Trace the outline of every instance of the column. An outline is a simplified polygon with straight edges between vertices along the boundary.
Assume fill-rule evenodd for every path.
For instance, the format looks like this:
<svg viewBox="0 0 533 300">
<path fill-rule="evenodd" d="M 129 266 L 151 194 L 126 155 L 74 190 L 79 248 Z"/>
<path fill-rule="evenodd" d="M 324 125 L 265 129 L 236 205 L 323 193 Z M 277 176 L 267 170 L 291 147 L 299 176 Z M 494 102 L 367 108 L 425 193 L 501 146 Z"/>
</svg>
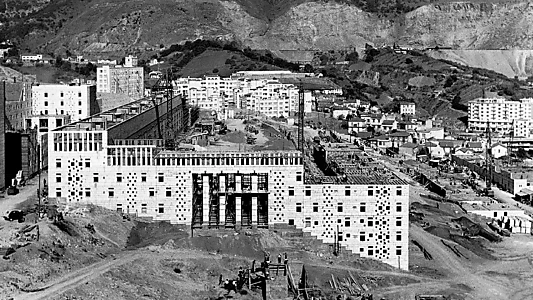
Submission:
<svg viewBox="0 0 533 300">
<path fill-rule="evenodd" d="M 257 197 L 255 196 L 253 197 L 252 198 L 252 203 L 251 207 L 252 213 L 251 211 L 252 221 L 252 226 L 257 226 L 258 220 L 258 204 Z"/>
<path fill-rule="evenodd" d="M 209 207 L 210 203 L 209 194 L 209 176 L 205 175 L 201 178 L 203 178 L 203 185 L 202 198 L 203 196 L 202 203 L 202 225 L 204 226 L 208 226 L 209 224 Z"/>
<path fill-rule="evenodd" d="M 225 195 L 221 195 L 219 198 L 219 224 L 224 225 L 225 225 L 226 221 L 225 217 L 226 201 L 226 197 Z"/>
<path fill-rule="evenodd" d="M 258 189 L 258 175 L 251 175 L 251 180 L 252 190 L 250 190 L 254 193 L 256 193 Z"/>
<path fill-rule="evenodd" d="M 241 204 L 241 196 L 236 196 L 235 199 L 235 212 L 236 226 L 240 226 L 241 224 L 242 217 L 241 215 L 242 211 Z"/>
<path fill-rule="evenodd" d="M 239 192 L 239 194 L 242 190 L 242 175 L 240 174 L 235 174 L 235 181 L 236 183 L 235 188 L 235 192 Z"/>
</svg>

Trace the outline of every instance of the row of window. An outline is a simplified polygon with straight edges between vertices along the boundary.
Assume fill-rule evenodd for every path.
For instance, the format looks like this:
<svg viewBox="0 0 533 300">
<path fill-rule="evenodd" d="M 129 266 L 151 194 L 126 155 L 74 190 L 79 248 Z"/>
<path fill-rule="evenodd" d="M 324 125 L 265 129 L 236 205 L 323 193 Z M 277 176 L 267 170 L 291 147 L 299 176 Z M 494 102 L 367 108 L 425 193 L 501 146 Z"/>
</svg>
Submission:
<svg viewBox="0 0 533 300">
<path fill-rule="evenodd" d="M 44 97 L 48 98 L 49 95 L 46 91 L 44 94 Z M 62 92 L 60 92 L 60 97 L 64 97 L 64 93 Z M 78 92 L 78 97 L 82 97 L 82 93 L 80 92 Z"/>
</svg>

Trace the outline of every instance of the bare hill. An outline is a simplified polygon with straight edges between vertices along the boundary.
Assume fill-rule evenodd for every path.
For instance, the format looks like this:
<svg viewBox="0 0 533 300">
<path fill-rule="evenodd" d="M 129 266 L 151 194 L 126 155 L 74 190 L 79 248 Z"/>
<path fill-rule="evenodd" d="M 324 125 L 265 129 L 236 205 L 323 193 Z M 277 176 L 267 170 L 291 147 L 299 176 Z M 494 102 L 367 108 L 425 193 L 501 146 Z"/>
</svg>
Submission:
<svg viewBox="0 0 533 300">
<path fill-rule="evenodd" d="M 465 65 L 478 68 L 485 68 L 505 75 L 512 78 L 515 76 L 522 77 L 527 77 L 533 75 L 533 50 L 441 50 L 437 51 L 429 51 L 425 54 L 437 59 L 443 59 L 456 62 Z"/>
</svg>

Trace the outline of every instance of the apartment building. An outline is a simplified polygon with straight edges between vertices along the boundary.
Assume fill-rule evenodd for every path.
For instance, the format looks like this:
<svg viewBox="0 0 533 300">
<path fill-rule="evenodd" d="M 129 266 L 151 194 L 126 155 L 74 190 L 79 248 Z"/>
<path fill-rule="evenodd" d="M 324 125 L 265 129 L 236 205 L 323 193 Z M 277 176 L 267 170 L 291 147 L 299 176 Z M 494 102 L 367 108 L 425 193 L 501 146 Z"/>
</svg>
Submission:
<svg viewBox="0 0 533 300">
<path fill-rule="evenodd" d="M 144 97 L 144 71 L 143 67 L 137 67 L 137 58 L 132 56 L 125 57 L 125 65 L 108 65 L 97 68 L 97 92 L 126 94 L 135 99 L 139 99 Z"/>
<path fill-rule="evenodd" d="M 32 87 L 32 111 L 33 115 L 69 115 L 73 122 L 86 118 L 99 111 L 96 99 L 96 87 L 93 85 L 71 84 L 67 85 L 63 84 L 34 84 Z"/>
<path fill-rule="evenodd" d="M 416 106 L 415 103 L 407 102 L 400 102 L 400 114 L 411 115 L 415 115 L 416 110 Z"/>
<path fill-rule="evenodd" d="M 533 128 L 531 122 L 533 114 L 533 98 L 521 99 L 517 101 L 509 100 L 502 98 L 479 98 L 468 102 L 468 125 L 469 129 L 479 132 L 486 131 L 488 121 L 492 131 L 507 135 L 514 131 L 515 136 L 529 137 Z"/>
</svg>

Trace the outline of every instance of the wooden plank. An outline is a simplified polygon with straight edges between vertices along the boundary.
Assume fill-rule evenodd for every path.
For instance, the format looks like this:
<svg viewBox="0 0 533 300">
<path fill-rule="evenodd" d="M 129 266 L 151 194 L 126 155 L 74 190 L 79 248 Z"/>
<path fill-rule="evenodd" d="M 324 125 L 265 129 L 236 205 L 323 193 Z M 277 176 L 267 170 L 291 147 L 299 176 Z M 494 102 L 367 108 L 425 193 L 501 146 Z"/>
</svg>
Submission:
<svg viewBox="0 0 533 300">
<path fill-rule="evenodd" d="M 338 286 L 335 280 L 335 278 L 333 274 L 331 274 L 332 281 L 335 289 L 336 291 L 338 288 Z"/>
</svg>

